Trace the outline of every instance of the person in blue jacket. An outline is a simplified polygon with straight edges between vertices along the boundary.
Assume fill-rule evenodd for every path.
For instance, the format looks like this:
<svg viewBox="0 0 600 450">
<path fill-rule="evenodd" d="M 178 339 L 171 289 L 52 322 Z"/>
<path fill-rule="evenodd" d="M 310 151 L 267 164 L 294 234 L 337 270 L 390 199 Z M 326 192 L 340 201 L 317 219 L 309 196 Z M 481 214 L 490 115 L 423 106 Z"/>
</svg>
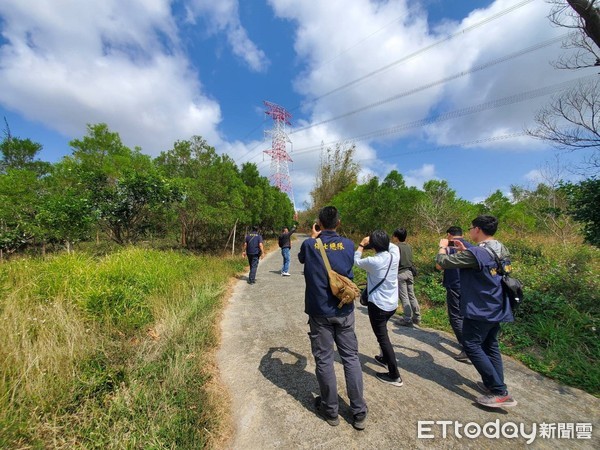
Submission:
<svg viewBox="0 0 600 450">
<path fill-rule="evenodd" d="M 363 394 L 363 378 L 358 349 L 358 343 L 355 331 L 354 303 L 350 303 L 338 308 L 339 299 L 334 296 L 329 286 L 328 274 L 316 238 L 321 239 L 332 270 L 353 280 L 354 243 L 349 239 L 340 236 L 336 231 L 340 223 L 339 212 L 334 206 L 326 206 L 319 211 L 317 224 L 313 224 L 311 236 L 302 243 L 298 257 L 300 263 L 304 264 L 305 292 L 305 312 L 308 316 L 309 332 L 312 353 L 316 363 L 316 376 L 321 393 L 315 400 L 316 412 L 332 426 L 339 425 L 337 383 L 334 368 L 334 343 L 336 347 L 343 365 L 347 392 L 353 417 L 353 427 L 358 430 L 364 430 L 367 413 L 367 407 Z"/>
<path fill-rule="evenodd" d="M 504 380 L 503 364 L 498 342 L 498 337 L 501 322 L 510 322 L 514 320 L 509 300 L 503 291 L 496 261 L 492 250 L 508 265 L 509 252 L 501 243 L 493 238 L 498 228 L 498 221 L 494 216 L 482 215 L 474 219 L 469 230 L 470 239 L 478 245 L 468 247 L 458 239 L 454 241 L 455 254 L 448 255 L 448 239 L 440 239 L 436 262 L 442 269 L 459 269 L 460 283 L 460 309 L 463 317 L 462 342 L 465 352 L 481 376 L 486 395 L 476 398 L 477 403 L 487 407 L 499 408 L 516 406 L 517 402 L 509 393 Z"/>
<path fill-rule="evenodd" d="M 452 329 L 459 343 L 462 348 L 462 339 L 463 317 L 460 311 L 460 278 L 459 269 L 447 269 L 443 271 L 443 285 L 446 290 L 446 299 L 449 321 Z M 463 237 L 463 231 L 461 227 L 457 226 L 452 226 L 447 229 L 447 240 L 448 238 L 447 254 L 450 255 L 457 253 L 454 244 L 455 240 L 460 240 L 467 247 L 471 246 Z M 453 358 L 459 361 L 469 363 L 469 358 L 463 350 Z M 436 265 L 436 269 L 443 270 L 440 266 Z"/>
</svg>

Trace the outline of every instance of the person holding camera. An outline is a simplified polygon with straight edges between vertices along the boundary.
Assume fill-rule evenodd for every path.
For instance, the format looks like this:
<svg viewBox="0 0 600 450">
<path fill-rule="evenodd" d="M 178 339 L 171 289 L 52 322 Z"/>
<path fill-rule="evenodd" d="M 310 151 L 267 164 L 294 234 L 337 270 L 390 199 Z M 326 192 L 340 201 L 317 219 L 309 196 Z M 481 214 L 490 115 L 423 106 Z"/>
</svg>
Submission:
<svg viewBox="0 0 600 450">
<path fill-rule="evenodd" d="M 398 369 L 394 350 L 388 335 L 387 323 L 394 314 L 398 306 L 398 281 L 397 274 L 400 257 L 399 248 L 394 244 L 390 244 L 390 238 L 384 230 L 375 230 L 361 241 L 354 255 L 354 264 L 367 272 L 368 314 L 372 329 L 380 346 L 381 354 L 374 357 L 376 362 L 388 369 L 388 373 L 376 373 L 376 377 L 382 382 L 399 387 L 404 385 Z M 362 259 L 363 249 L 373 248 L 377 254 Z"/>
<path fill-rule="evenodd" d="M 459 269 L 445 269 L 443 272 L 443 285 L 446 290 L 446 298 L 449 321 L 455 335 L 462 348 L 462 336 L 463 318 L 460 309 L 460 280 Z M 456 253 L 455 245 L 455 241 L 460 240 L 467 248 L 471 245 L 464 240 L 462 228 L 458 226 L 450 226 L 447 231 L 447 236 L 448 244 L 446 252 L 449 256 Z M 453 357 L 458 361 L 469 363 L 469 359 L 463 349 L 459 354 Z M 437 270 L 443 270 L 440 266 L 436 264 Z"/>
<path fill-rule="evenodd" d="M 283 260 L 283 265 L 281 271 L 281 276 L 290 276 L 289 270 L 290 262 L 291 242 L 291 238 L 292 234 L 296 231 L 295 225 L 290 231 L 287 227 L 283 227 L 282 232 L 279 236 L 278 240 L 278 244 L 281 249 L 281 252 Z"/>
<path fill-rule="evenodd" d="M 251 232 L 246 235 L 243 247 L 242 255 L 247 256 L 250 267 L 250 270 L 248 280 L 248 284 L 255 284 L 256 280 L 256 275 L 259 262 L 264 256 L 263 238 L 259 233 L 259 226 L 254 225 Z"/>
<path fill-rule="evenodd" d="M 492 238 L 498 227 L 498 221 L 494 216 L 480 215 L 473 220 L 469 231 L 470 239 L 478 245 L 468 247 L 460 240 L 454 239 L 455 254 L 448 255 L 448 239 L 440 239 L 436 262 L 442 269 L 458 269 L 460 278 L 460 309 L 463 317 L 462 340 L 464 350 L 481 377 L 486 394 L 477 398 L 477 403 L 487 407 L 500 408 L 517 406 L 517 403 L 508 391 L 504 379 L 503 364 L 498 342 L 498 335 L 500 331 L 500 323 L 514 320 L 509 300 L 503 290 L 495 254 L 501 259 L 509 258 L 508 250 L 498 241 Z"/>
<path fill-rule="evenodd" d="M 334 206 L 326 206 L 320 210 L 317 223 L 313 225 L 310 237 L 302 243 L 298 257 L 300 263 L 304 264 L 305 290 L 305 312 L 308 316 L 309 332 L 312 353 L 316 363 L 316 375 L 321 395 L 315 398 L 316 413 L 333 426 L 339 425 L 337 383 L 334 368 L 334 343 L 336 347 L 343 365 L 347 392 L 353 417 L 353 427 L 358 430 L 364 430 L 367 414 L 367 406 L 363 396 L 363 377 L 358 351 L 358 343 L 355 331 L 354 303 L 349 303 L 338 308 L 339 299 L 333 295 L 329 285 L 328 273 L 316 238 L 320 238 L 332 270 L 353 280 L 354 243 L 349 239 L 340 236 L 336 231 L 340 223 L 339 212 Z"/>
<path fill-rule="evenodd" d="M 414 325 L 420 325 L 421 319 L 420 308 L 414 290 L 414 281 L 413 268 L 414 268 L 412 247 L 406 242 L 407 232 L 406 228 L 399 228 L 393 231 L 392 242 L 396 244 L 400 251 L 400 262 L 397 275 L 399 296 L 403 306 L 403 317 L 398 320 L 397 325 L 411 327 Z"/>
</svg>

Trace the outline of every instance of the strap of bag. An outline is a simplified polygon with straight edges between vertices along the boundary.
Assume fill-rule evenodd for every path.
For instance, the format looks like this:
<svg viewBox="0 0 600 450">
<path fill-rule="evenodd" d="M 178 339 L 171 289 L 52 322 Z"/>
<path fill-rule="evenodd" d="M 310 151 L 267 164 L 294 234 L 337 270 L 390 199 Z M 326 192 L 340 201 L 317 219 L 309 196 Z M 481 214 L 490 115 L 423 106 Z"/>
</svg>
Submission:
<svg viewBox="0 0 600 450">
<path fill-rule="evenodd" d="M 386 273 L 383 278 L 371 291 L 367 291 L 367 295 L 369 295 L 373 293 L 385 280 L 386 279 L 390 269 L 393 259 L 393 257 L 390 253 L 390 262 L 387 269 Z"/>
<path fill-rule="evenodd" d="M 505 274 L 501 261 L 498 255 L 492 248 L 485 245 L 483 247 L 489 252 L 492 254 L 498 267 L 497 269 L 497 273 L 502 276 Z"/>
<path fill-rule="evenodd" d="M 332 270 L 321 239 L 317 238 L 316 240 L 318 244 L 320 252 L 324 261 L 327 271 L 328 271 Z"/>
</svg>

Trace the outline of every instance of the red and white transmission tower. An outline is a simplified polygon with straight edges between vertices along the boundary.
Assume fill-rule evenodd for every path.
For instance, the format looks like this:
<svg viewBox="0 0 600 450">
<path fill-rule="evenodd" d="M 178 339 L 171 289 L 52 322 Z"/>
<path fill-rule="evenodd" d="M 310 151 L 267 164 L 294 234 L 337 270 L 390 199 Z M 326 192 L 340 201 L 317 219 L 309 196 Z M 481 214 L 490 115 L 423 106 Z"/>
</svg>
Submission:
<svg viewBox="0 0 600 450">
<path fill-rule="evenodd" d="M 289 173 L 288 162 L 293 162 L 286 150 L 286 143 L 292 143 L 286 132 L 286 124 L 291 125 L 288 119 L 293 116 L 282 107 L 276 104 L 264 100 L 264 103 L 267 108 L 266 114 L 270 116 L 274 122 L 274 128 L 265 132 L 272 136 L 272 148 L 263 152 L 271 157 L 271 173 L 270 177 L 271 183 L 283 192 L 287 193 L 291 200 L 295 211 L 295 203 L 293 194 L 292 185 Z"/>
</svg>

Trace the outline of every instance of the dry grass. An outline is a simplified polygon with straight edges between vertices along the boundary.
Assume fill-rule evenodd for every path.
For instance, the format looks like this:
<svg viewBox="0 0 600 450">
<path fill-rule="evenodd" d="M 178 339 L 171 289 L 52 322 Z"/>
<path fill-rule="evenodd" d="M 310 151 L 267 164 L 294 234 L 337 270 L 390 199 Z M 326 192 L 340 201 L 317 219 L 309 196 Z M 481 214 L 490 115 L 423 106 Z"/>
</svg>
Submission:
<svg viewBox="0 0 600 450">
<path fill-rule="evenodd" d="M 100 260 L 66 257 L 44 261 L 22 260 L 0 266 L 0 448 L 199 448 L 221 448 L 232 432 L 227 392 L 219 379 L 216 361 L 219 315 L 227 296 L 228 282 L 242 264 L 237 258 L 207 258 L 129 249 Z M 138 304 L 148 309 L 154 320 L 132 330 L 125 314 L 116 322 L 102 310 L 100 315 L 85 309 L 87 293 L 111 292 L 115 283 Z M 105 279 L 98 278 L 99 271 L 105 274 Z M 115 323 L 125 325 L 121 330 Z"/>
</svg>

